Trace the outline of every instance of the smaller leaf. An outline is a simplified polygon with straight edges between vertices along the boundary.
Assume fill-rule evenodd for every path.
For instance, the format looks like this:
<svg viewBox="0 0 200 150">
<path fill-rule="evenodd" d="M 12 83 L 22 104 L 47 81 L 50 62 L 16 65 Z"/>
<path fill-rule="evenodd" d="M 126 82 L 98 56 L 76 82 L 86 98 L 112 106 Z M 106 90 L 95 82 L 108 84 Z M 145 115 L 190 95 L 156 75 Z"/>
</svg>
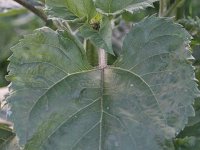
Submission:
<svg viewBox="0 0 200 150">
<path fill-rule="evenodd" d="M 97 26 L 96 25 L 98 26 L 98 23 L 100 23 L 100 27 L 99 31 L 92 28 L 91 25 L 87 24 L 86 24 L 80 28 L 81 35 L 85 38 L 89 39 L 97 48 L 102 48 L 106 50 L 109 53 L 113 55 L 114 55 L 114 53 L 112 47 L 112 29 L 110 20 L 107 18 L 103 18 L 102 23 L 98 22 L 93 25 Z"/>
<path fill-rule="evenodd" d="M 174 143 L 176 150 L 199 150 L 200 148 L 200 138 L 198 137 L 190 136 L 192 137 L 178 138 L 176 139 Z"/>
<path fill-rule="evenodd" d="M 77 18 L 87 17 L 89 21 L 94 15 L 95 15 L 96 11 L 93 3 L 92 0 L 56 0 L 46 0 L 46 11 L 47 13 L 51 19 L 55 17 L 56 18 L 60 18 L 66 20 L 73 20 Z"/>
<path fill-rule="evenodd" d="M 122 13 L 123 11 L 127 11 L 132 13 L 141 9 L 143 9 L 147 7 L 152 7 L 153 2 L 157 1 L 159 0 L 92 0 L 94 1 L 96 6 L 98 9 L 98 11 L 104 14 L 109 14 L 113 15 Z"/>
<path fill-rule="evenodd" d="M 96 47 L 94 46 L 95 45 L 90 42 L 92 41 L 86 40 L 86 51 L 87 49 L 86 53 L 89 63 L 94 67 L 98 66 L 98 51 Z"/>
</svg>

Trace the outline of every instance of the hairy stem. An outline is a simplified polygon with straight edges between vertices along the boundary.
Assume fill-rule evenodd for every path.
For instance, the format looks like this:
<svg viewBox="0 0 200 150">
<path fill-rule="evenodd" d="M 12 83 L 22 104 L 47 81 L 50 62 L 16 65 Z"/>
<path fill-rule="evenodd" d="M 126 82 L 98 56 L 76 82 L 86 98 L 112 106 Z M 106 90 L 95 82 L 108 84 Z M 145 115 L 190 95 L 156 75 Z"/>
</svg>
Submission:
<svg viewBox="0 0 200 150">
<path fill-rule="evenodd" d="M 46 23 L 48 22 L 47 17 L 44 13 L 36 8 L 31 4 L 27 1 L 25 0 L 13 0 L 23 6 L 35 14 L 39 17 Z"/>
<path fill-rule="evenodd" d="M 167 0 L 160 0 L 159 3 L 159 17 L 163 17 L 165 13 L 167 10 Z"/>
<path fill-rule="evenodd" d="M 107 67 L 107 55 L 104 49 L 100 48 L 99 51 L 99 68 L 101 69 L 105 69 L 103 68 Z"/>
</svg>

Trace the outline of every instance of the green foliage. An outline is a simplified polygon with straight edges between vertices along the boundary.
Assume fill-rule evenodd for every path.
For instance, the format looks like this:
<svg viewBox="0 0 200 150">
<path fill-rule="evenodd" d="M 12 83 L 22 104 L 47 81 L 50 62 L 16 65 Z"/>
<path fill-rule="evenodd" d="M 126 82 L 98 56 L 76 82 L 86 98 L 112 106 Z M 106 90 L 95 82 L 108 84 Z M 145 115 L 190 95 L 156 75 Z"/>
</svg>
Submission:
<svg viewBox="0 0 200 150">
<path fill-rule="evenodd" d="M 0 87 L 5 86 L 9 83 L 5 80 L 5 76 L 7 73 L 7 66 L 8 62 L 7 60 L 8 58 L 11 54 L 10 47 L 11 47 L 18 42 L 19 39 L 22 38 L 23 35 L 28 33 L 35 29 L 43 25 L 43 23 L 37 19 L 36 18 L 35 16 L 31 15 L 26 11 L 23 9 L 14 9 L 10 10 L 5 13 L 0 13 L 0 34 L 1 32 L 0 41 Z"/>
<path fill-rule="evenodd" d="M 76 38 L 76 37 L 67 31 L 54 31 L 46 27 L 37 30 L 32 34 L 28 35 L 18 44 L 12 48 L 13 54 L 10 59 L 9 72 L 7 79 L 13 82 L 11 88 L 13 92 L 7 100 L 12 106 L 13 115 L 12 116 L 20 143 L 25 146 L 25 150 L 85 149 L 85 150 L 104 149 L 151 150 L 174 149 L 172 138 L 186 125 L 188 116 L 194 115 L 192 104 L 198 92 L 193 74 L 193 69 L 188 60 L 191 55 L 184 45 L 189 42 L 190 37 L 186 31 L 180 26 L 167 19 L 162 19 L 152 16 L 147 18 L 135 26 L 125 38 L 121 55 L 113 65 L 104 69 L 100 69 L 89 65 L 85 51 L 82 44 Z"/>
<path fill-rule="evenodd" d="M 0 125 L 0 150 L 19 150 L 18 139 L 22 150 L 131 150 L 199 150 L 200 137 L 198 133 L 200 125 L 200 108 L 198 97 L 200 93 L 197 85 L 191 60 L 194 60 L 188 46 L 192 37 L 181 25 L 174 23 L 170 18 L 159 18 L 154 15 L 144 18 L 146 12 L 142 13 L 137 17 L 132 14 L 136 11 L 152 5 L 156 0 L 50 0 L 44 1 L 30 0 L 29 2 L 35 6 L 46 6 L 45 10 L 51 22 L 56 26 L 57 30 L 46 27 L 40 28 L 25 36 L 11 49 L 13 53 L 9 59 L 10 63 L 8 67 L 9 74 L 6 78 L 11 82 L 9 95 L 6 101 L 11 108 L 12 114 L 10 118 L 13 122 L 17 137 L 8 126 Z M 141 22 L 134 24 L 130 24 L 125 36 L 119 38 L 124 40 L 116 47 L 113 42 L 113 30 L 120 26 L 122 18 L 128 21 L 135 21 L 135 17 Z M 163 4 L 161 14 L 181 14 L 180 8 L 186 7 L 182 1 L 166 1 L 166 8 Z M 3 37 L 13 33 L 12 27 L 2 24 L 2 31 L 6 30 Z M 195 56 L 197 60 L 194 64 L 198 69 L 198 52 Z M 191 27 L 197 26 L 196 20 L 190 19 L 194 21 Z M 9 41 L 4 39 L 2 45 Z M 14 14 L 9 12 L 7 16 Z M 19 11 L 14 13 L 24 13 Z M 186 23 L 181 23 L 187 27 Z"/>
<path fill-rule="evenodd" d="M 0 123 L 0 144 L 1 150 L 20 150 L 20 148 L 18 144 L 18 141 L 15 135 L 8 125 L 3 123 Z"/>
<path fill-rule="evenodd" d="M 96 11 L 93 3 L 92 0 L 56 0 L 46 0 L 47 9 L 46 10 L 49 15 L 49 18 L 55 18 L 53 17 L 61 18 L 67 20 L 73 20 L 77 18 L 80 18 L 85 17 L 89 20 L 93 18 L 96 14 Z"/>
<path fill-rule="evenodd" d="M 182 19 L 178 21 L 190 32 L 190 33 L 193 37 L 194 38 L 192 42 L 192 46 L 199 45 L 200 45 L 200 19 L 197 15 L 195 18 L 189 17 L 186 19 Z"/>
<path fill-rule="evenodd" d="M 97 6 L 98 11 L 104 14 L 111 15 L 122 13 L 123 11 L 127 11 L 132 13 L 139 10 L 147 7 L 152 6 L 153 2 L 154 2 L 159 0 L 122 0 L 93 0 L 95 3 L 96 8 Z"/>
<path fill-rule="evenodd" d="M 15 124 L 16 129 L 18 128 L 20 132 L 17 134 L 20 138 L 21 143 L 25 144 L 26 140 L 27 124 L 29 120 L 29 112 L 33 106 L 36 100 L 49 88 L 67 75 L 75 72 L 79 72 L 82 70 L 86 70 L 91 67 L 87 64 L 86 57 L 83 52 L 84 51 L 79 42 L 75 40 L 73 36 L 66 32 L 61 32 L 63 31 L 56 32 L 48 28 L 41 28 L 43 29 L 36 30 L 34 34 L 28 35 L 17 45 L 13 49 L 13 54 L 11 58 L 12 61 L 9 66 L 10 73 L 9 80 L 13 80 L 12 86 L 20 89 L 27 88 L 24 90 L 19 90 L 13 98 L 19 100 L 8 100 L 10 101 L 17 102 L 21 101 L 20 107 L 13 107 L 13 110 L 17 116 L 13 117 Z M 24 72 L 22 77 L 21 75 L 22 72 Z"/>
</svg>

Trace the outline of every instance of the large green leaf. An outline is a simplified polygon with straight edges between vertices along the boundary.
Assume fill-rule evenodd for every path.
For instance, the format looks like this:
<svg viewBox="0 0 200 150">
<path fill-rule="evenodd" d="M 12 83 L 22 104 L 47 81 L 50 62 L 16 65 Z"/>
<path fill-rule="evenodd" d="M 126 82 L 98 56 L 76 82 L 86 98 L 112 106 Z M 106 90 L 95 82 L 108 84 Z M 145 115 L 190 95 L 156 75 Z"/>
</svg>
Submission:
<svg viewBox="0 0 200 150">
<path fill-rule="evenodd" d="M 158 1 L 159 0 L 93 0 L 95 3 L 95 5 L 100 12 L 104 14 L 118 14 L 126 10 L 127 11 L 131 12 L 131 13 L 138 10 L 151 6 L 152 6 L 153 2 Z"/>
<path fill-rule="evenodd" d="M 27 129 L 27 125 L 29 122 L 29 112 L 36 100 L 54 84 L 67 75 L 74 72 L 78 72 L 82 70 L 86 70 L 90 67 L 88 64 L 79 43 L 70 35 L 66 32 L 61 32 L 57 33 L 50 29 L 45 27 L 37 30 L 33 34 L 25 36 L 25 38 L 17 45 L 12 49 L 13 53 L 9 67 L 10 72 L 7 78 L 13 81 L 12 84 L 11 89 L 15 89 L 12 94 L 13 95 L 10 99 L 13 103 L 12 102 L 13 108 L 13 120 L 15 123 L 15 127 L 20 138 L 20 141 L 23 145 L 26 141 Z"/>
<path fill-rule="evenodd" d="M 151 16 L 135 26 L 130 32 L 124 40 L 124 43 L 121 57 L 118 60 L 115 65 L 117 67 L 124 68 L 139 75 L 142 79 L 143 78 L 150 87 L 159 103 L 161 109 L 168 125 L 173 128 L 173 134 L 182 130 L 187 122 L 188 115 L 194 115 L 194 111 L 191 105 L 194 101 L 194 99 L 198 94 L 197 84 L 195 82 L 195 76 L 191 64 L 187 59 L 193 59 L 189 50 L 187 49 L 190 36 L 181 26 L 177 24 L 173 24 L 169 19 L 161 19 Z"/>
<path fill-rule="evenodd" d="M 47 7 L 46 10 L 49 16 L 49 18 L 55 18 L 53 17 L 60 18 L 67 20 L 73 20 L 77 18 L 80 18 L 87 17 L 88 21 L 89 20 L 94 16 L 95 16 L 96 12 L 93 1 L 91 0 L 46 0 L 45 3 Z"/>
<path fill-rule="evenodd" d="M 18 144 L 18 141 L 15 135 L 15 132 L 14 134 L 10 128 L 9 128 L 7 124 L 1 123 L 0 124 L 0 149 L 3 150 L 20 150 L 20 148 Z"/>
<path fill-rule="evenodd" d="M 16 46 L 13 49 L 14 55 L 10 58 L 11 62 L 9 69 L 10 73 L 8 78 L 12 81 L 11 94 L 7 100 L 12 106 L 13 113 L 12 118 L 15 124 L 15 128 L 22 144 L 25 144 L 25 150 L 120 150 L 174 150 L 172 139 L 186 124 L 188 116 L 194 115 L 194 111 L 192 105 L 194 99 L 199 93 L 195 81 L 193 68 L 187 59 L 191 56 L 188 50 L 185 46 L 188 42 L 190 37 L 187 33 L 181 26 L 174 24 L 170 20 L 157 18 L 152 16 L 137 24 L 125 38 L 121 56 L 114 65 L 102 69 L 90 68 L 85 58 L 85 54 L 82 49 L 80 44 L 69 33 L 63 32 L 55 32 L 47 28 L 40 29 L 33 34 L 27 36 Z"/>
</svg>

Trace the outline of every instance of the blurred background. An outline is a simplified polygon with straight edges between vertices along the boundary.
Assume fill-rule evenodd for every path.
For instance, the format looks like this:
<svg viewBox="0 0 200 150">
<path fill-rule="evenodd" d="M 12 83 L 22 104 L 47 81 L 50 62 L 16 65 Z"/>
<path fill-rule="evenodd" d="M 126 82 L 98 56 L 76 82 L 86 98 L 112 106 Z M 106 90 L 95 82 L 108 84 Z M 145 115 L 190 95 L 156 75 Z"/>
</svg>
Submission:
<svg viewBox="0 0 200 150">
<path fill-rule="evenodd" d="M 115 27 L 113 31 L 113 48 L 117 56 L 120 54 L 120 49 L 124 35 L 128 32 L 132 24 L 136 23 L 145 17 L 154 14 L 158 14 L 165 17 L 173 17 L 174 21 L 183 25 L 193 37 L 191 44 L 191 51 L 196 59 L 193 63 L 195 70 L 197 79 L 200 79 L 200 0 L 160 0 L 163 4 L 163 8 L 159 10 L 159 2 L 154 2 L 154 8 L 149 8 L 145 10 L 141 10 L 133 14 L 126 12 L 121 16 L 116 16 L 115 23 Z M 48 22 L 42 19 L 13 0 L 0 0 L 0 113 L 0 118 L 5 118 L 7 113 L 6 102 L 4 101 L 5 97 L 8 92 L 8 88 L 9 82 L 6 81 L 5 76 L 8 72 L 7 71 L 7 67 L 9 63 L 8 59 L 12 54 L 10 48 L 14 45 L 19 42 L 23 35 L 31 33 L 35 29 L 39 28 L 43 26 L 48 25 Z M 187 149 L 190 145 L 195 150 L 200 149 L 200 144 L 194 144 L 196 143 L 200 143 L 200 129 L 194 126 L 200 126 L 200 103 L 198 98 L 194 105 L 196 112 L 196 117 L 191 118 L 189 123 L 185 130 L 180 133 L 175 140 L 175 145 L 183 146 L 181 150 Z M 35 8 L 41 11 L 45 4 L 45 0 L 21 0 L 27 2 Z M 195 135 L 197 132 L 199 136 Z M 194 138 L 194 134 L 196 137 Z M 123 18 L 123 20 L 120 19 Z"/>
</svg>

